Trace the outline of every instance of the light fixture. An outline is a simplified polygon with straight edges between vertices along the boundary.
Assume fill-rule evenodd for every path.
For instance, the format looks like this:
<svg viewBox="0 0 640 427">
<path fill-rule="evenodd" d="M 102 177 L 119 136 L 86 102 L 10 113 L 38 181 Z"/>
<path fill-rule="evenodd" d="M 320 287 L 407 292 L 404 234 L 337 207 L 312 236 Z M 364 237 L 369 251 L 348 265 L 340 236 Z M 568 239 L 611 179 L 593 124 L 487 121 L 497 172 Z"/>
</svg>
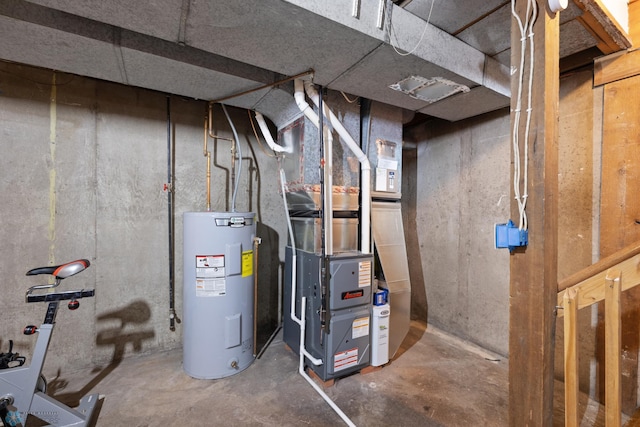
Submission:
<svg viewBox="0 0 640 427">
<path fill-rule="evenodd" d="M 440 77 L 426 78 L 418 76 L 411 76 L 389 86 L 390 88 L 407 94 L 413 98 L 422 100 L 431 103 L 441 100 L 454 94 L 460 92 L 470 92 L 469 87 Z"/>
<path fill-rule="evenodd" d="M 550 0 L 548 1 L 550 9 L 553 13 L 565 10 L 568 6 L 568 0 Z"/>
</svg>

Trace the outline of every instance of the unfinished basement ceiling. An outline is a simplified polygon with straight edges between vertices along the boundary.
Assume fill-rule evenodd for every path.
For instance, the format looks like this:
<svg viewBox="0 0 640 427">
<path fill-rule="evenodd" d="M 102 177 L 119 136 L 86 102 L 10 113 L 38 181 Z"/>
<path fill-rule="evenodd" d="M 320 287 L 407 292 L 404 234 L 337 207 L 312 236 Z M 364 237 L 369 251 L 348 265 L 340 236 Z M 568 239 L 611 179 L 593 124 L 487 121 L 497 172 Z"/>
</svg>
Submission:
<svg viewBox="0 0 640 427">
<path fill-rule="evenodd" d="M 439 1 L 425 0 L 399 1 L 367 0 L 245 0 L 241 2 L 217 0 L 156 0 L 152 2 L 133 2 L 129 0 L 3 0 L 0 4 L 0 59 L 18 62 L 199 99 L 216 100 L 313 69 L 313 81 L 324 87 L 452 121 L 467 118 L 509 105 L 510 79 L 510 0 L 455 0 Z M 561 16 L 561 56 L 566 57 L 606 46 L 585 23 L 583 5 L 587 0 L 576 0 Z M 269 116 L 276 124 L 285 122 L 297 113 L 289 85 L 267 89 L 224 101 L 230 105 L 259 110 Z M 412 75 L 449 80 L 470 89 L 434 103 L 429 103 L 393 90 L 388 87 Z"/>
</svg>

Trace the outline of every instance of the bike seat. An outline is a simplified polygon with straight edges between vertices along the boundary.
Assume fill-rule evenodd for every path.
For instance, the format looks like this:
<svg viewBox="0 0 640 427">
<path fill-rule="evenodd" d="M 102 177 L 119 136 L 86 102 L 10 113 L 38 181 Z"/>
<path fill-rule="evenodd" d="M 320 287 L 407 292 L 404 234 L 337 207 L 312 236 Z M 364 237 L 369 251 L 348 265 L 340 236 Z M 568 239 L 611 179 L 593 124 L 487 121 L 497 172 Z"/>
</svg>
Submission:
<svg viewBox="0 0 640 427">
<path fill-rule="evenodd" d="M 80 259 L 63 264 L 55 266 L 40 267 L 28 271 L 26 274 L 28 276 L 44 274 L 50 274 L 54 276 L 58 279 L 63 279 L 79 273 L 84 270 L 90 266 L 89 260 L 84 259 Z"/>
</svg>

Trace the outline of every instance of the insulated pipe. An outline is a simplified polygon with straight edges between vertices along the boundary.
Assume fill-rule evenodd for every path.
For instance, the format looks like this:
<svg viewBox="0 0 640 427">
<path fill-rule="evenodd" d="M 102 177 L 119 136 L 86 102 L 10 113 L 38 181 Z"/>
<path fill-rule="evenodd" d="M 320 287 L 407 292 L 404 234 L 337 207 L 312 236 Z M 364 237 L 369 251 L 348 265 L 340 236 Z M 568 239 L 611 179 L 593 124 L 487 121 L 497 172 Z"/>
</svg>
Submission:
<svg viewBox="0 0 640 427">
<path fill-rule="evenodd" d="M 324 116 L 328 118 L 333 127 L 338 133 L 349 149 L 355 154 L 361 165 L 362 181 L 361 185 L 362 201 L 361 236 L 361 250 L 363 254 L 367 254 L 371 253 L 370 225 L 371 205 L 371 188 L 371 168 L 368 158 L 335 115 L 330 109 L 326 103 L 323 104 Z M 313 85 L 310 81 L 305 81 L 304 86 L 309 97 L 317 107 L 319 104 L 319 99 L 318 94 Z"/>
</svg>

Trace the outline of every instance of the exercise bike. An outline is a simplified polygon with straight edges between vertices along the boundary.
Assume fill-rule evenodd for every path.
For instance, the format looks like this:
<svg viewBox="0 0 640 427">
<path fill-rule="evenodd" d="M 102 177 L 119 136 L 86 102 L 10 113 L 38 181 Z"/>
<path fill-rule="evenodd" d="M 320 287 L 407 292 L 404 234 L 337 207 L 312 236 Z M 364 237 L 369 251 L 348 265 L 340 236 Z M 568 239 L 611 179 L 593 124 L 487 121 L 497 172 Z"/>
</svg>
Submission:
<svg viewBox="0 0 640 427">
<path fill-rule="evenodd" d="M 29 325 L 23 331 L 25 335 L 32 335 L 38 332 L 38 336 L 31 363 L 28 367 L 24 367 L 25 358 L 12 351 L 13 344 L 10 340 L 9 353 L 0 353 L 0 424 L 9 427 L 24 426 L 28 416 L 36 417 L 52 426 L 88 426 L 99 397 L 97 393 L 82 398 L 77 408 L 73 409 L 54 399 L 46 394 L 46 382 L 41 374 L 53 330 L 60 301 L 68 301 L 68 308 L 73 311 L 79 307 L 79 299 L 94 296 L 95 290 L 78 290 L 49 293 L 33 292 L 57 287 L 63 279 L 84 271 L 90 264 L 89 260 L 82 259 L 55 266 L 35 268 L 27 272 L 28 276 L 47 274 L 53 275 L 56 281 L 52 284 L 33 286 L 27 290 L 25 297 L 27 303 L 47 302 L 48 305 L 44 320 L 40 327 Z"/>
</svg>

